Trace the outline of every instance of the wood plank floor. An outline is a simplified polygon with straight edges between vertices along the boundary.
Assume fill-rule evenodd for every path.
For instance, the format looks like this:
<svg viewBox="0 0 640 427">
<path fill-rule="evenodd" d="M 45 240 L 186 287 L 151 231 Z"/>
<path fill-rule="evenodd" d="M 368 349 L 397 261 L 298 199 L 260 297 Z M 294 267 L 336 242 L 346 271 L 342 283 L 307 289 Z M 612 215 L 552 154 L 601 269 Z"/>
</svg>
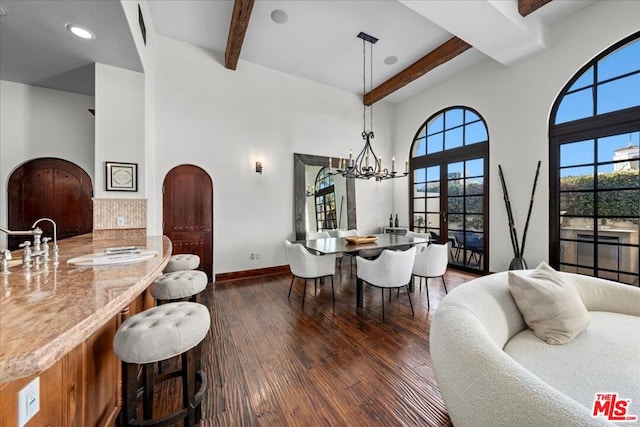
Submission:
<svg viewBox="0 0 640 427">
<path fill-rule="evenodd" d="M 314 296 L 313 281 L 309 281 L 304 311 L 301 307 L 303 281 L 296 279 L 291 298 L 287 299 L 291 275 L 284 274 L 209 285 L 203 300 L 212 313 L 212 325 L 203 347 L 203 364 L 209 383 L 204 401 L 202 426 L 384 426 L 399 425 L 444 426 L 451 425 L 434 379 L 429 352 L 429 332 L 431 319 L 444 293 L 440 279 L 430 279 L 430 310 L 424 287 L 420 290 L 418 284 L 412 296 L 416 316 L 412 318 L 406 291 L 401 291 L 399 297 L 393 291 L 390 304 L 385 293 L 385 323 L 382 322 L 380 289 L 365 285 L 364 308 L 355 309 L 355 279 L 346 263 L 340 277 L 334 278 L 336 304 L 332 303 L 330 281 L 320 286 Z M 473 278 L 470 274 L 449 270 L 446 279 L 449 290 Z"/>
</svg>

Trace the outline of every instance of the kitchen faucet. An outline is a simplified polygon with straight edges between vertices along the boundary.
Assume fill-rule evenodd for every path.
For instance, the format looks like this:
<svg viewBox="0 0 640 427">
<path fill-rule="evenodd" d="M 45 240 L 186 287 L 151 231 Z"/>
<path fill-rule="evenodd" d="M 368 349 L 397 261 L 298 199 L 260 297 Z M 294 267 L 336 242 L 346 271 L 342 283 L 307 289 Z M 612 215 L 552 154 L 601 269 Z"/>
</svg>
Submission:
<svg viewBox="0 0 640 427">
<path fill-rule="evenodd" d="M 54 251 L 53 262 L 56 266 L 59 262 L 59 251 L 57 243 L 57 225 L 51 218 L 40 218 L 34 222 L 31 230 L 25 230 L 15 231 L 0 227 L 1 231 L 11 236 L 30 235 L 34 235 L 33 249 L 31 249 L 31 242 L 27 241 L 20 244 L 19 247 L 24 248 L 22 257 L 24 268 L 30 268 L 33 257 L 37 266 L 43 262 L 47 262 L 49 259 L 48 237 L 42 238 L 42 230 L 36 225 L 43 220 L 50 221 L 53 225 L 54 239 Z M 2 265 L 3 272 L 8 271 L 8 260 L 12 258 L 8 249 L 1 252 L 3 258 Z"/>
</svg>

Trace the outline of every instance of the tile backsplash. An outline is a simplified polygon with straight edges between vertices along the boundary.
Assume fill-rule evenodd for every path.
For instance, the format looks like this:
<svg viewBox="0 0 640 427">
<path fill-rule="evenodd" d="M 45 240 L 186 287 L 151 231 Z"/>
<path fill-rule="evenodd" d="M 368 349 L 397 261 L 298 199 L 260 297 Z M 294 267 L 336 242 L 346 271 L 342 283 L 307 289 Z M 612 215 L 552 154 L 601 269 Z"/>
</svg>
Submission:
<svg viewBox="0 0 640 427">
<path fill-rule="evenodd" d="M 97 199 L 93 198 L 93 217 L 94 239 L 110 239 L 134 237 L 142 237 L 146 236 L 147 208 L 147 199 Z"/>
</svg>

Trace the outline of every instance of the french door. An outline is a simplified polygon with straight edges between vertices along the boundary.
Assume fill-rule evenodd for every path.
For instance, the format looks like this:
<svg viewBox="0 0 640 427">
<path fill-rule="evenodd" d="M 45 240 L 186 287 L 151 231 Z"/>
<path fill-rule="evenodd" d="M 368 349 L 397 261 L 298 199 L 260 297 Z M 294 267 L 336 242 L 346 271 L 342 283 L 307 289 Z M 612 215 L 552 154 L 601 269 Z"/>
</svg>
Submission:
<svg viewBox="0 0 640 427">
<path fill-rule="evenodd" d="M 434 156 L 424 159 L 422 164 L 413 166 L 411 208 L 413 213 L 412 224 L 414 231 L 429 234 L 432 239 L 440 243 L 450 243 L 450 264 L 468 270 L 487 272 L 488 268 L 488 195 L 486 178 L 488 165 L 485 156 L 479 153 L 468 153 L 464 156 L 455 156 L 448 152 L 446 156 Z"/>
</svg>

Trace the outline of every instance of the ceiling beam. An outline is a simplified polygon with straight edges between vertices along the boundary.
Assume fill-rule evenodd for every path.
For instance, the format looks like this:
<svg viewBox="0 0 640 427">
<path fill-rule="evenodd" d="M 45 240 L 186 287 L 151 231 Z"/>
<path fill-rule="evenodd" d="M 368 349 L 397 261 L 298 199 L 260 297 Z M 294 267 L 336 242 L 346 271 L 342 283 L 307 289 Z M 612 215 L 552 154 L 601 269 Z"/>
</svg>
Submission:
<svg viewBox="0 0 640 427">
<path fill-rule="evenodd" d="M 520 15 L 524 17 L 535 11 L 541 7 L 553 0 L 518 0 L 518 11 Z"/>
<path fill-rule="evenodd" d="M 232 14 L 227 43 L 225 54 L 225 67 L 232 70 L 236 69 L 238 60 L 240 55 L 244 39 L 255 0 L 235 0 L 234 6 Z"/>
<path fill-rule="evenodd" d="M 422 76 L 437 67 L 461 54 L 472 46 L 461 39 L 454 37 L 449 40 L 438 47 L 397 74 L 367 93 L 363 97 L 363 104 L 369 106 L 380 100 Z"/>
</svg>

